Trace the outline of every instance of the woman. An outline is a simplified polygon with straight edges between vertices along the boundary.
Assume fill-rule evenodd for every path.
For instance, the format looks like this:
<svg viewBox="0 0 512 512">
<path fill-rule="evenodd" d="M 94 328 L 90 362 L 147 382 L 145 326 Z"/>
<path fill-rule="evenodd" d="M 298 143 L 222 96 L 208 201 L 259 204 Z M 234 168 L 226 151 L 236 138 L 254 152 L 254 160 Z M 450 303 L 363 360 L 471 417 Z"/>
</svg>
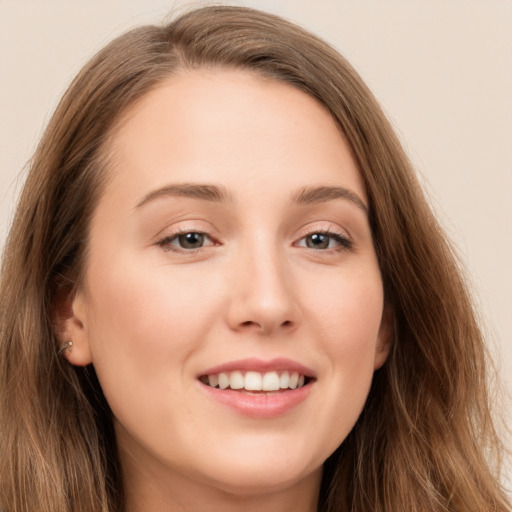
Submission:
<svg viewBox="0 0 512 512">
<path fill-rule="evenodd" d="M 492 425 L 486 386 L 484 346 L 465 285 L 450 248 L 425 201 L 405 155 L 376 101 L 349 64 L 325 43 L 275 16 L 243 8 L 211 7 L 189 12 L 165 27 L 141 27 L 113 41 L 83 69 L 64 96 L 36 152 L 6 249 L 1 280 L 1 508 L 6 511 L 276 510 L 429 511 L 509 510 L 493 468 L 499 466 L 500 444 Z"/>
</svg>

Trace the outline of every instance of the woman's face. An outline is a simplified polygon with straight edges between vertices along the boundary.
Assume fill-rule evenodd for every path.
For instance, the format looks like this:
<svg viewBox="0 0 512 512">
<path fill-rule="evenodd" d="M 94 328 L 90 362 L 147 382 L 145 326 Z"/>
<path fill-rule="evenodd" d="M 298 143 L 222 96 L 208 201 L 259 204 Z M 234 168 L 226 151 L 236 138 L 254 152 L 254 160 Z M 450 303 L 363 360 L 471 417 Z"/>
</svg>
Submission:
<svg viewBox="0 0 512 512">
<path fill-rule="evenodd" d="M 233 493 L 254 493 L 318 484 L 323 461 L 341 444 L 356 422 L 366 399 L 374 370 L 385 362 L 390 328 L 383 319 L 383 288 L 369 225 L 365 187 L 347 145 L 328 112 L 312 98 L 291 86 L 241 71 L 196 71 L 175 76 L 148 94 L 125 114 L 112 135 L 111 175 L 92 219 L 85 279 L 73 302 L 65 334 L 75 344 L 67 356 L 74 365 L 93 364 L 114 416 L 124 475 L 131 479 L 204 484 Z"/>
</svg>

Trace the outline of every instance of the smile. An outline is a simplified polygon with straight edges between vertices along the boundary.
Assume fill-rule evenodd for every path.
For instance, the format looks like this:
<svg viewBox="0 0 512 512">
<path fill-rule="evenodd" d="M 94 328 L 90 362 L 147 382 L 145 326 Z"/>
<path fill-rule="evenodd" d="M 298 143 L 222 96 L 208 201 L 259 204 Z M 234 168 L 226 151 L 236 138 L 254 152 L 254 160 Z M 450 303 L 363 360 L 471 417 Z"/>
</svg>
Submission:
<svg viewBox="0 0 512 512">
<path fill-rule="evenodd" d="M 255 371 L 246 371 L 236 370 L 229 372 L 222 372 L 208 375 L 204 375 L 200 377 L 201 382 L 213 388 L 237 390 L 252 392 L 270 392 L 284 390 L 292 390 L 302 388 L 307 382 L 307 377 L 299 372 L 293 371 L 270 371 L 262 373 Z"/>
<path fill-rule="evenodd" d="M 317 381 L 316 373 L 311 369 L 293 360 L 286 358 L 277 358 L 267 361 L 256 358 L 249 358 L 225 363 L 204 370 L 196 377 L 204 394 L 213 402 L 227 407 L 239 415 L 260 420 L 280 417 L 293 411 L 306 401 Z"/>
</svg>

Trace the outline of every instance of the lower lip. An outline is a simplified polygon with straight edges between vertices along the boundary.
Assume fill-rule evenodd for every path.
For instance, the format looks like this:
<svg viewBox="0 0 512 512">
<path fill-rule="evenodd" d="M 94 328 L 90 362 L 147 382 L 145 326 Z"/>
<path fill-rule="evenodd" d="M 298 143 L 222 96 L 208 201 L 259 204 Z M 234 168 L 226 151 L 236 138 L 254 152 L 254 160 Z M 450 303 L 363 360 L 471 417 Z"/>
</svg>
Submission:
<svg viewBox="0 0 512 512">
<path fill-rule="evenodd" d="M 239 413 L 248 417 L 260 419 L 267 419 L 279 417 L 301 404 L 308 396 L 314 382 L 311 382 L 298 389 L 284 391 L 273 393 L 251 393 L 226 389 L 222 390 L 200 383 L 204 391 L 213 399 L 229 407 Z"/>
</svg>

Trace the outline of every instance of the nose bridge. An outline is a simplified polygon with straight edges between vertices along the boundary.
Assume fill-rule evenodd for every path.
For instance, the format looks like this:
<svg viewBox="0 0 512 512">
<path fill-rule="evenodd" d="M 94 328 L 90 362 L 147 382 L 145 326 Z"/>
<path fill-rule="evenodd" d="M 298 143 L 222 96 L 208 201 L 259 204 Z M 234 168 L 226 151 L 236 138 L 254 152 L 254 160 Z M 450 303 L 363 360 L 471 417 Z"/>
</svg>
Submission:
<svg viewBox="0 0 512 512">
<path fill-rule="evenodd" d="M 230 322 L 232 327 L 238 329 L 252 329 L 267 333 L 279 328 L 290 328 L 298 323 L 298 306 L 294 292 L 292 275 L 284 248 L 270 236 L 264 233 L 245 241 L 238 249 L 236 259 L 233 265 L 233 288 L 231 296 L 230 313 Z"/>
</svg>

